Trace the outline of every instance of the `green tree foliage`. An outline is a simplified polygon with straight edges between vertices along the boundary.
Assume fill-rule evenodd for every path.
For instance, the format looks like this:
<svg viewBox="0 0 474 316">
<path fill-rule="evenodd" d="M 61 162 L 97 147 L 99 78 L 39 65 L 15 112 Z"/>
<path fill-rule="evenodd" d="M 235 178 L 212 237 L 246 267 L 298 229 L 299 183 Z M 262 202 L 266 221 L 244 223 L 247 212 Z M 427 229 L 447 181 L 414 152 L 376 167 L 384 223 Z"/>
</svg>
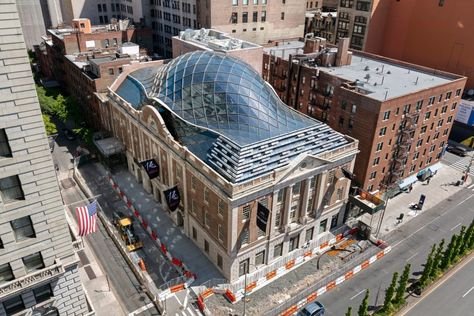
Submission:
<svg viewBox="0 0 474 316">
<path fill-rule="evenodd" d="M 365 296 L 359 307 L 358 312 L 358 316 L 368 316 L 368 305 L 369 293 L 369 289 L 367 289 L 366 292 Z"/>
<path fill-rule="evenodd" d="M 445 241 L 446 240 L 442 239 L 437 248 L 433 260 L 433 266 L 430 274 L 430 278 L 432 278 L 436 277 L 436 276 L 440 270 L 441 266 L 441 262 L 443 257 L 443 250 Z"/>
<path fill-rule="evenodd" d="M 450 264 L 454 263 L 457 256 L 459 252 L 460 246 L 462 242 L 462 238 L 464 233 L 462 230 L 460 233 L 460 235 L 456 235 L 456 241 L 454 245 L 453 246 L 453 250 L 450 257 Z"/>
<path fill-rule="evenodd" d="M 456 243 L 457 235 L 454 234 L 451 239 L 451 240 L 446 249 L 444 252 L 443 258 L 441 262 L 441 269 L 444 270 L 448 268 L 451 263 L 450 257 L 451 259 Z"/>
<path fill-rule="evenodd" d="M 37 93 L 40 106 L 42 112 L 46 114 L 53 115 L 54 113 L 55 102 L 55 98 L 52 96 L 47 94 L 47 93 L 44 87 L 40 86 L 36 86 Z"/>
<path fill-rule="evenodd" d="M 50 116 L 46 114 L 42 114 L 43 121 L 45 126 L 46 132 L 48 136 L 57 133 L 57 129 L 55 124 L 52 121 L 51 123 L 51 118 Z"/>
<path fill-rule="evenodd" d="M 396 293 L 394 301 L 395 304 L 403 304 L 405 301 L 405 295 L 406 287 L 407 287 L 410 274 L 410 270 L 411 266 L 410 264 L 407 264 L 404 269 L 399 281 L 398 286 L 396 290 Z"/>
<path fill-rule="evenodd" d="M 429 255 L 425 264 L 424 269 L 422 275 L 420 279 L 420 283 L 419 284 L 421 289 L 425 288 L 429 281 L 429 279 L 433 265 L 433 257 L 435 250 L 436 245 L 433 245 L 432 249 Z"/>
<path fill-rule="evenodd" d="M 353 307 L 349 306 L 347 312 L 346 311 L 345 316 L 351 316 L 352 314 L 352 308 Z"/>
<path fill-rule="evenodd" d="M 387 289 L 386 288 L 384 302 L 383 306 L 382 311 L 386 312 L 390 310 L 392 306 L 392 302 L 395 291 L 396 284 L 398 277 L 398 272 L 394 272 L 393 274 L 391 283 Z"/>
<path fill-rule="evenodd" d="M 459 240 L 459 245 L 457 251 L 457 255 L 460 256 L 464 255 L 466 253 L 467 247 L 467 239 L 469 238 L 467 228 L 466 226 L 462 226 L 461 231 L 459 236 L 460 242 Z"/>
<path fill-rule="evenodd" d="M 474 219 L 469 226 L 469 231 L 468 246 L 467 246 L 469 249 L 473 249 L 474 247 Z"/>
</svg>

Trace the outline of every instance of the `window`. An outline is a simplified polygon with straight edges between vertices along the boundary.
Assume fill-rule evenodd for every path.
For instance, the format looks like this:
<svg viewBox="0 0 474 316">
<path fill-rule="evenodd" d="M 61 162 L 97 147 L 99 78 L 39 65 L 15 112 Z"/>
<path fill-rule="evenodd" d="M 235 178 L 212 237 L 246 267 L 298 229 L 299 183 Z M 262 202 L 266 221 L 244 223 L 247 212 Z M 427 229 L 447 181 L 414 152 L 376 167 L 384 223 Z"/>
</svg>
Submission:
<svg viewBox="0 0 474 316">
<path fill-rule="evenodd" d="M 98 12 L 102 12 L 102 5 L 100 4 L 97 5 L 98 9 Z"/>
<path fill-rule="evenodd" d="M 383 142 L 381 142 L 377 144 L 377 147 L 376 151 L 381 151 L 383 147 Z"/>
<path fill-rule="evenodd" d="M 341 0 L 340 2 L 340 6 L 343 7 L 348 8 L 352 8 L 353 4 L 353 0 Z"/>
<path fill-rule="evenodd" d="M 222 217 L 223 217 L 225 206 L 225 204 L 223 200 L 219 199 L 218 202 L 218 215 Z"/>
<path fill-rule="evenodd" d="M 455 95 L 456 96 L 460 96 L 462 91 L 462 89 L 457 89 Z"/>
<path fill-rule="evenodd" d="M 33 225 L 29 216 L 28 216 L 13 220 L 10 222 L 15 236 L 15 239 L 17 242 L 29 238 L 35 238 L 35 232 L 33 226 Z"/>
<path fill-rule="evenodd" d="M 428 105 L 430 105 L 434 104 L 435 100 L 435 97 L 433 96 L 431 97 L 430 97 L 428 101 Z"/>
<path fill-rule="evenodd" d="M 108 74 L 110 75 L 114 75 L 114 69 L 112 68 L 108 68 Z"/>
<path fill-rule="evenodd" d="M 377 172 L 375 171 L 370 174 L 370 179 L 375 179 Z"/>
<path fill-rule="evenodd" d="M 357 10 L 364 11 L 369 11 L 370 9 L 370 2 L 362 1 L 357 1 L 356 6 Z"/>
<path fill-rule="evenodd" d="M 266 22 L 266 11 L 261 11 L 261 22 Z"/>
<path fill-rule="evenodd" d="M 343 188 L 338 188 L 336 192 L 336 196 L 337 200 L 341 201 L 343 198 L 343 192 L 344 192 Z"/>
<path fill-rule="evenodd" d="M 414 155 L 414 156 L 413 160 L 417 160 L 419 157 L 419 152 L 416 152 Z"/>
<path fill-rule="evenodd" d="M 449 116 L 447 120 L 447 124 L 448 123 L 452 122 L 452 118 L 454 117 L 450 116 Z"/>
<path fill-rule="evenodd" d="M 204 190 L 204 202 L 207 203 L 209 202 L 209 191 L 207 187 L 205 187 Z"/>
<path fill-rule="evenodd" d="M 222 227 L 222 225 L 218 225 L 218 239 L 221 241 L 225 240 L 224 239 L 224 231 Z"/>
<path fill-rule="evenodd" d="M 9 145 L 8 138 L 6 134 L 5 129 L 0 129 L 0 157 L 12 157 L 12 154 L 11 149 Z"/>
<path fill-rule="evenodd" d="M 416 106 L 416 110 L 418 111 L 422 109 L 423 101 L 424 100 L 419 100 L 421 101 L 417 101 Z"/>
<path fill-rule="evenodd" d="M 425 120 L 429 119 L 430 117 L 431 112 L 426 112 L 425 116 Z"/>
<path fill-rule="evenodd" d="M 243 220 L 248 220 L 250 217 L 250 205 L 245 205 L 247 206 L 244 206 L 242 210 L 242 214 Z"/>
<path fill-rule="evenodd" d="M 440 7 L 444 6 L 445 0 L 439 0 L 438 6 L 439 5 Z"/>
<path fill-rule="evenodd" d="M 441 113 L 446 113 L 447 111 L 447 106 L 443 106 L 441 110 Z"/>
<path fill-rule="evenodd" d="M 209 243 L 205 238 L 204 243 L 204 249 L 206 253 L 209 253 Z"/>
<path fill-rule="evenodd" d="M 223 265 L 223 260 L 221 255 L 217 254 L 217 263 L 218 267 L 222 269 Z"/>
<path fill-rule="evenodd" d="M 455 103 L 453 103 L 451 107 L 451 111 L 455 110 L 457 105 L 456 101 Z"/>
<path fill-rule="evenodd" d="M 193 176 L 191 176 L 191 187 L 193 191 L 195 190 L 197 185 L 196 180 L 197 179 Z"/>
<path fill-rule="evenodd" d="M 197 240 L 195 239 L 197 239 L 197 231 L 195 227 L 192 227 L 192 233 L 193 239 Z"/>
<path fill-rule="evenodd" d="M 249 259 L 245 259 L 239 263 L 239 276 L 242 276 L 248 273 L 249 271 Z"/>
<path fill-rule="evenodd" d="M 447 92 L 445 98 L 445 100 L 449 100 L 451 98 L 452 92 Z"/>
<path fill-rule="evenodd" d="M 352 129 L 354 125 L 354 121 L 351 117 L 349 120 L 349 124 L 348 125 L 349 129 Z"/>
<path fill-rule="evenodd" d="M 353 29 L 353 33 L 358 34 L 362 34 L 362 36 L 365 32 L 365 27 L 361 25 L 354 25 Z"/>
<path fill-rule="evenodd" d="M 326 230 L 327 223 L 327 219 L 325 219 L 321 221 L 319 227 L 319 234 L 324 233 Z"/>
<path fill-rule="evenodd" d="M 242 0 L 243 5 L 248 5 L 248 0 Z"/>
<path fill-rule="evenodd" d="M 333 215 L 331 219 L 331 227 L 330 225 L 331 229 L 332 229 L 336 227 L 338 223 L 338 215 L 340 214 L 335 214 L 337 215 Z"/>
<path fill-rule="evenodd" d="M 268 4 L 267 3 L 267 0 L 263 0 L 260 2 L 264 5 Z"/>
<path fill-rule="evenodd" d="M 335 170 L 331 170 L 328 175 L 328 180 L 327 184 L 331 184 L 334 181 L 335 177 Z"/>
<path fill-rule="evenodd" d="M 285 13 L 283 12 L 281 12 L 281 20 L 284 20 L 285 18 Z"/>
<path fill-rule="evenodd" d="M 209 215 L 207 211 L 205 211 L 204 221 L 206 226 L 209 228 L 210 224 L 209 217 Z"/>
<path fill-rule="evenodd" d="M 380 157 L 376 157 L 374 160 L 373 165 L 374 166 L 378 165 L 380 161 Z"/>
<path fill-rule="evenodd" d="M 386 133 L 387 128 L 386 127 L 382 127 L 384 128 L 381 128 L 379 132 L 379 136 L 384 136 Z"/>
<path fill-rule="evenodd" d="M 273 254 L 273 258 L 276 258 L 282 256 L 283 247 L 283 243 L 281 243 L 274 246 Z"/>
<path fill-rule="evenodd" d="M 253 13 L 253 20 L 251 21 L 256 22 L 258 21 L 258 13 L 259 12 L 255 11 Z"/>
<path fill-rule="evenodd" d="M 7 178 L 0 179 L 0 196 L 4 203 L 7 203 L 12 202 L 15 200 L 22 200 L 24 199 L 24 195 L 19 178 L 15 175 L 16 176 L 5 177 Z"/>
<path fill-rule="evenodd" d="M 9 263 L 5 263 L 7 264 L 0 265 L 0 283 L 2 283 L 10 281 L 14 279 L 14 276 L 11 267 Z"/>
<path fill-rule="evenodd" d="M 423 141 L 423 139 L 419 139 L 417 142 L 417 143 L 416 147 L 420 147 L 422 145 Z"/>
<path fill-rule="evenodd" d="M 299 182 L 294 184 L 292 192 L 293 196 L 294 197 L 300 195 L 301 191 L 302 183 L 302 181 Z"/>
<path fill-rule="evenodd" d="M 244 228 L 242 231 L 241 239 L 241 243 L 242 245 L 250 243 L 249 242 L 249 232 L 248 228 Z"/>
<path fill-rule="evenodd" d="M 440 121 L 439 119 L 437 126 L 440 127 L 443 125 L 444 121 L 442 118 Z"/>
<path fill-rule="evenodd" d="M 3 304 L 5 311 L 7 315 L 12 315 L 24 310 L 25 310 L 25 306 L 23 301 L 21 295 L 19 295 L 4 301 Z"/>
<path fill-rule="evenodd" d="M 232 4 L 233 6 L 237 6 L 238 4 L 238 0 L 232 0 Z"/>
<path fill-rule="evenodd" d="M 53 293 L 50 284 L 46 284 L 44 285 L 39 287 L 33 290 L 33 291 L 35 298 L 37 304 L 45 301 L 49 299 L 53 296 Z"/>
<path fill-rule="evenodd" d="M 352 104 L 351 114 L 352 113 L 356 113 L 357 107 L 355 104 Z"/>
<path fill-rule="evenodd" d="M 237 24 L 238 22 L 238 13 L 236 12 L 232 12 L 231 18 L 231 22 L 234 24 Z"/>
<path fill-rule="evenodd" d="M 441 102 L 443 98 L 443 94 L 440 94 L 439 99 L 438 97 L 438 102 Z"/>
<path fill-rule="evenodd" d="M 426 132 L 427 128 L 427 126 L 422 126 L 421 131 L 420 129 L 420 134 L 422 134 Z"/>
<path fill-rule="evenodd" d="M 258 0 L 253 0 L 253 4 L 256 5 L 258 5 Z"/>
<path fill-rule="evenodd" d="M 305 242 L 308 242 L 312 240 L 313 238 L 314 231 L 314 227 L 312 227 L 306 230 L 305 238 Z"/>
<path fill-rule="evenodd" d="M 43 258 L 42 257 L 40 251 L 36 253 L 32 254 L 22 258 L 23 263 L 27 272 L 27 273 L 44 268 Z"/>
<path fill-rule="evenodd" d="M 264 250 L 260 252 L 255 255 L 255 265 L 257 266 L 265 264 L 265 250 Z"/>
<path fill-rule="evenodd" d="M 298 236 L 291 237 L 289 243 L 289 252 L 294 251 L 292 250 L 298 249 L 299 239 L 299 235 L 296 235 Z"/>
<path fill-rule="evenodd" d="M 388 120 L 390 117 L 390 111 L 386 111 L 385 113 L 384 111 L 384 116 L 383 120 Z"/>
<path fill-rule="evenodd" d="M 99 23 L 101 24 L 105 23 L 104 22 L 103 16 L 99 16 Z"/>
<path fill-rule="evenodd" d="M 248 21 L 248 12 L 243 12 L 242 15 L 242 21 L 243 23 L 247 23 Z"/>
</svg>

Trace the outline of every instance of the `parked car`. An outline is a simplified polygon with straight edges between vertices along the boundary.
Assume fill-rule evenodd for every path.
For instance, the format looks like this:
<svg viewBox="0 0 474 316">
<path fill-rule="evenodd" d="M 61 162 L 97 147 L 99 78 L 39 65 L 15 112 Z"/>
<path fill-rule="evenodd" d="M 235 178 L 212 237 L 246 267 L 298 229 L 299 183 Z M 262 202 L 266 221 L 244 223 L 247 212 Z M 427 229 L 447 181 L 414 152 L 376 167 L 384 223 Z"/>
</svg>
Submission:
<svg viewBox="0 0 474 316">
<path fill-rule="evenodd" d="M 76 139 L 76 137 L 73 131 L 69 129 L 65 128 L 64 127 L 63 131 L 66 138 L 71 141 Z"/>
<path fill-rule="evenodd" d="M 463 157 L 467 156 L 467 150 L 464 148 L 460 146 L 448 146 L 447 151 L 459 156 Z"/>
<path fill-rule="evenodd" d="M 309 304 L 304 307 L 299 311 L 297 315 L 300 316 L 320 316 L 324 315 L 325 311 L 325 309 L 324 305 L 319 302 L 315 301 L 315 302 Z"/>
</svg>

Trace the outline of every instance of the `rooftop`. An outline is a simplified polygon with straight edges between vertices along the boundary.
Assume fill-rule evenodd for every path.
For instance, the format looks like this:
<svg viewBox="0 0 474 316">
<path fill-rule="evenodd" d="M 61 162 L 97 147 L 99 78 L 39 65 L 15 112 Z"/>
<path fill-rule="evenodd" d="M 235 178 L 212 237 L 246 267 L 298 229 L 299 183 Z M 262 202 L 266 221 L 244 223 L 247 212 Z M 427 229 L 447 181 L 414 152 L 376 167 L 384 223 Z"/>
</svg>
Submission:
<svg viewBox="0 0 474 316">
<path fill-rule="evenodd" d="M 130 21 L 126 20 L 117 20 L 117 22 L 108 24 L 91 26 L 91 34 L 96 33 L 113 32 L 120 31 L 136 27 L 128 22 Z M 58 38 L 62 39 L 66 36 L 80 32 L 79 29 L 72 26 L 57 27 L 59 28 L 48 29 L 48 33 Z"/>
<path fill-rule="evenodd" d="M 324 124 L 306 116 L 282 103 L 271 87 L 250 66 L 239 59 L 219 53 L 196 51 L 178 57 L 167 64 L 142 68 L 130 73 L 118 87 L 115 92 L 137 109 L 147 103 L 156 106 L 172 135 L 184 146 L 226 178 L 232 182 L 240 182 L 272 171 L 276 168 L 286 165 L 299 154 L 304 153 L 315 155 L 347 145 L 350 141 Z"/>
<path fill-rule="evenodd" d="M 250 48 L 255 48 L 260 47 L 259 45 L 228 36 L 226 33 L 211 29 L 203 29 L 197 30 L 188 29 L 179 33 L 181 34 L 177 37 L 184 41 L 188 42 L 192 42 L 198 45 L 203 48 L 207 48 L 216 51 L 230 51 L 243 49 Z"/>
<path fill-rule="evenodd" d="M 307 65 L 316 67 L 325 72 L 349 82 L 355 82 L 359 92 L 371 98 L 381 101 L 396 98 L 419 91 L 431 88 L 451 82 L 458 78 L 449 77 L 434 69 L 425 71 L 420 70 L 407 64 L 392 62 L 381 59 L 368 57 L 364 55 L 357 54 L 357 51 L 353 51 L 351 64 L 337 67 L 331 66 L 326 67 L 310 63 Z M 303 54 L 304 43 L 300 41 L 293 41 L 284 43 L 276 47 L 270 47 L 263 49 L 268 53 L 288 60 L 290 55 Z M 337 54 L 337 48 L 330 48 L 329 53 Z"/>
</svg>

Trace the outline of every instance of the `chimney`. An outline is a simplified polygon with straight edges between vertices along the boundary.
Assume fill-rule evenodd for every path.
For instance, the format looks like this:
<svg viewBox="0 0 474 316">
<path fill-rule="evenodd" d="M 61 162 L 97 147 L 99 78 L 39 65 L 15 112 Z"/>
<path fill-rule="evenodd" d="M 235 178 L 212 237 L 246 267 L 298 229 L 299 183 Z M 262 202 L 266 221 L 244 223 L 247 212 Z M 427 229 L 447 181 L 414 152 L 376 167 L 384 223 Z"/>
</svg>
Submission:
<svg viewBox="0 0 474 316">
<path fill-rule="evenodd" d="M 349 38 L 340 38 L 338 43 L 338 47 L 336 59 L 336 66 L 340 66 L 349 65 L 350 63 L 351 58 L 349 56 L 349 51 L 348 53 L 349 45 Z"/>
<path fill-rule="evenodd" d="M 74 19 L 72 20 L 72 24 L 73 28 L 78 29 L 78 30 L 80 33 L 89 34 L 91 33 L 91 23 L 89 19 L 87 18 L 77 18 L 79 19 Z"/>
<path fill-rule="evenodd" d="M 305 41 L 305 43 L 303 51 L 304 54 L 308 54 L 317 52 L 319 48 L 319 44 L 320 40 L 319 38 L 307 38 Z"/>
</svg>

